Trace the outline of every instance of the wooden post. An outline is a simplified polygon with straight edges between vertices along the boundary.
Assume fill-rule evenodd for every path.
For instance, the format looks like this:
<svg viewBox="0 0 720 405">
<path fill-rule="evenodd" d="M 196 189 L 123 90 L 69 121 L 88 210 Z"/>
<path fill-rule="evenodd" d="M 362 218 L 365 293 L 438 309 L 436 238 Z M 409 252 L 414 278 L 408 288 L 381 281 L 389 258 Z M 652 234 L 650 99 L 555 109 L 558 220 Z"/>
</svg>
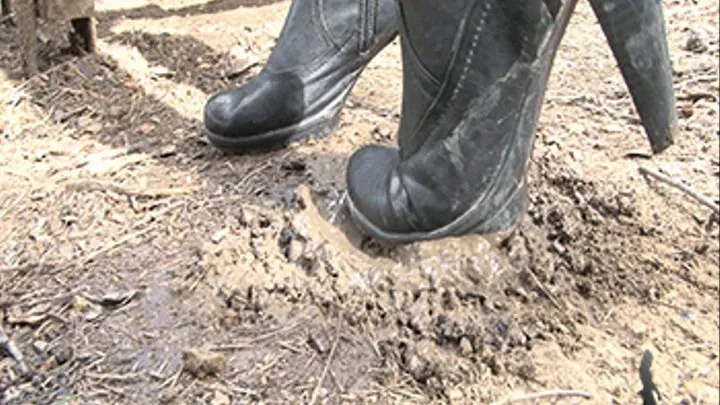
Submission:
<svg viewBox="0 0 720 405">
<path fill-rule="evenodd" d="M 22 47 L 23 60 L 25 73 L 27 77 L 31 77 L 35 75 L 39 72 L 37 58 L 37 38 L 36 34 L 37 26 L 35 0 L 16 0 L 13 8 L 16 14 L 15 17 L 19 30 Z"/>
<path fill-rule="evenodd" d="M 10 0 L 0 0 L 0 5 L 2 8 L 2 15 L 5 16 L 10 15 L 12 11 L 11 12 L 11 7 Z"/>
<path fill-rule="evenodd" d="M 85 50 L 89 52 L 95 52 L 97 39 L 96 38 L 96 28 L 94 16 L 95 10 L 94 0 L 41 0 L 44 9 L 42 15 L 49 20 L 56 20 L 71 21 L 74 31 L 83 39 Z"/>
</svg>

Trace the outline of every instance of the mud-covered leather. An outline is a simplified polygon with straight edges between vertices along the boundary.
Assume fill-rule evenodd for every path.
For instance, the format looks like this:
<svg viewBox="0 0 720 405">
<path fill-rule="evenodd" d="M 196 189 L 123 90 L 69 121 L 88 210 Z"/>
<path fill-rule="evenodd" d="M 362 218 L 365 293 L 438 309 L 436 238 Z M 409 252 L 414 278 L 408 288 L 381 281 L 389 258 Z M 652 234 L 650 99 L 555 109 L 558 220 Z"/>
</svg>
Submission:
<svg viewBox="0 0 720 405">
<path fill-rule="evenodd" d="M 401 2 L 403 56 L 405 83 L 402 120 L 399 132 L 399 152 L 379 147 L 367 147 L 354 154 L 348 166 L 348 188 L 353 205 L 372 223 L 387 233 L 429 232 L 444 227 L 472 209 L 472 227 L 495 227 L 494 218 L 508 222 L 522 213 L 504 212 L 520 188 L 524 186 L 525 167 L 530 150 L 553 51 L 545 45 L 555 26 L 553 15 L 543 0 L 524 0 L 511 2 L 499 0 L 456 0 L 443 3 L 442 12 L 451 23 L 421 26 L 422 16 L 430 12 L 437 3 L 429 0 L 414 0 Z"/>
<path fill-rule="evenodd" d="M 407 0 L 400 3 L 400 31 L 403 51 L 404 85 L 402 116 L 398 137 L 399 149 L 375 146 L 365 147 L 353 155 L 348 166 L 347 179 L 350 198 L 355 215 L 376 236 L 400 239 L 400 235 L 446 236 L 471 232 L 489 233 L 508 228 L 523 214 L 526 189 L 525 175 L 552 61 L 575 5 L 576 0 L 453 0 L 440 3 L 430 0 Z M 616 54 L 626 77 L 653 71 L 660 74 L 661 88 L 654 93 L 639 79 L 628 80 L 630 91 L 638 94 L 637 103 L 657 107 L 662 118 L 650 119 L 649 126 L 655 129 L 657 121 L 671 126 L 673 114 L 668 107 L 673 101 L 667 87 L 665 38 L 659 27 L 663 20 L 658 7 L 648 5 L 658 0 L 593 0 L 596 7 L 604 3 L 601 22 L 614 46 L 630 43 L 634 46 Z M 615 3 L 635 4 L 636 11 L 607 9 Z M 640 69 L 644 61 L 657 61 L 661 66 L 654 70 L 650 65 Z M 436 17 L 442 24 L 427 24 Z M 663 100 L 651 100 L 652 94 Z M 632 20 L 637 26 L 626 26 Z"/>
<path fill-rule="evenodd" d="M 205 108 L 205 120 L 207 129 L 216 134 L 231 137 L 246 137 L 264 133 L 292 125 L 313 114 L 325 111 L 329 103 L 335 102 L 354 82 L 360 69 L 397 35 L 397 15 L 393 0 L 293 0 L 278 40 L 262 72 L 241 87 L 221 92 L 211 97 Z"/>
</svg>

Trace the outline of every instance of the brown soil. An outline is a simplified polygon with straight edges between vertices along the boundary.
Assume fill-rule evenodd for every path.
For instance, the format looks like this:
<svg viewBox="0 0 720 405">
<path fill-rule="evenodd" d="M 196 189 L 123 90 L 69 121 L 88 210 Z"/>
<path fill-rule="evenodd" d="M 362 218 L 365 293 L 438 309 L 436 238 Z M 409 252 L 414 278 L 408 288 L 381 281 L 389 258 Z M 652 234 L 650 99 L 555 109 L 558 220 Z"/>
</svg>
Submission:
<svg viewBox="0 0 720 405">
<path fill-rule="evenodd" d="M 654 380 L 667 403 L 707 404 L 720 402 L 718 215 L 670 186 L 639 174 L 640 166 L 662 172 L 717 201 L 720 171 L 718 116 L 718 17 L 716 1 L 665 1 L 681 121 L 681 137 L 664 155 L 652 157 L 621 77 L 588 5 L 581 3 L 559 53 L 548 91 L 530 171 L 532 204 L 518 232 L 503 244 L 478 235 L 387 249 L 360 235 L 350 222 L 342 204 L 345 165 L 350 154 L 367 142 L 394 144 L 402 87 L 398 43 L 393 43 L 368 66 L 344 111 L 341 127 L 331 137 L 264 154 L 228 157 L 207 144 L 201 134 L 202 105 L 212 92 L 242 83 L 259 71 L 281 27 L 289 3 L 234 0 L 120 1 L 100 3 L 98 56 L 78 56 L 66 39 L 66 27 L 46 24 L 41 35 L 42 75 L 22 81 L 16 27 L 0 23 L 0 128 L 0 327 L 23 355 L 28 373 L 0 349 L 0 404 L 163 403 L 487 403 L 548 390 L 583 390 L 594 396 L 583 403 L 640 404 L 638 367 L 645 349 L 652 351 Z M 198 372 L 194 348 L 218 354 Z"/>
</svg>

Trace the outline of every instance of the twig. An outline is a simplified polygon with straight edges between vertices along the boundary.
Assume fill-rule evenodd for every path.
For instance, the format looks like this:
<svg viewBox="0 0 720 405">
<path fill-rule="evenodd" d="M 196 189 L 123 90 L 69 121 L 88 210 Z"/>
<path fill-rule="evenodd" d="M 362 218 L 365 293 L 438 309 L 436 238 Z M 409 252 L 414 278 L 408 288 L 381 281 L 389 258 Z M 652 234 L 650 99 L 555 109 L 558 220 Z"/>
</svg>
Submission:
<svg viewBox="0 0 720 405">
<path fill-rule="evenodd" d="M 553 304 L 556 308 L 560 310 L 565 310 L 554 297 L 552 294 L 537 277 L 534 272 L 528 269 L 527 272 L 539 288 L 543 293 Z"/>
<path fill-rule="evenodd" d="M 149 227 L 137 232 L 127 235 L 103 248 L 97 250 L 87 255 L 82 261 L 82 266 L 87 264 L 99 256 L 117 248 L 120 246 L 125 244 L 148 233 L 156 228 L 156 226 L 149 226 Z"/>
<path fill-rule="evenodd" d="M 159 389 L 163 389 L 169 385 L 169 389 L 173 389 L 174 387 L 177 383 L 183 371 L 183 367 L 180 367 L 178 371 L 170 376 L 160 385 Z"/>
<path fill-rule="evenodd" d="M 309 405 L 314 405 L 317 400 L 318 395 L 324 381 L 328 373 L 330 365 L 332 361 L 337 347 L 340 339 L 341 338 L 337 337 L 334 342 L 332 347 L 329 353 L 326 363 L 320 378 L 313 391 Z"/>
<path fill-rule="evenodd" d="M 81 180 L 67 185 L 66 188 L 73 191 L 109 191 L 129 197 L 143 197 L 154 198 L 172 196 L 182 195 L 191 193 L 197 190 L 197 187 L 149 189 L 131 188 L 114 183 L 95 180 Z"/>
<path fill-rule="evenodd" d="M 687 186 L 670 178 L 645 167 L 639 167 L 639 171 L 643 174 L 654 178 L 659 181 L 676 188 L 697 201 L 701 204 L 711 209 L 716 213 L 720 213 L 720 207 L 713 200 L 708 197 L 703 195 Z"/>
<path fill-rule="evenodd" d="M 0 330 L 0 348 L 9 354 L 16 362 L 22 374 L 26 374 L 30 371 L 27 365 L 24 361 L 23 356 L 21 352 L 13 341 L 7 337 L 5 333 L 1 327 Z"/>
<path fill-rule="evenodd" d="M 75 116 L 83 114 L 85 112 L 91 108 L 87 105 L 86 105 L 79 107 L 67 112 L 63 114 L 55 120 L 55 121 L 59 123 L 63 123 Z"/>
<path fill-rule="evenodd" d="M 134 381 L 139 380 L 144 378 L 145 373 L 141 372 L 125 374 L 101 374 L 90 372 L 86 372 L 85 375 L 89 378 L 100 380 L 125 381 Z"/>
<path fill-rule="evenodd" d="M 283 154 L 277 159 L 273 159 L 268 161 L 264 164 L 249 172 L 233 187 L 234 191 L 238 191 L 244 186 L 255 176 L 261 172 L 272 166 L 285 161 L 287 157 L 291 155 L 294 151 L 288 151 Z"/>
<path fill-rule="evenodd" d="M 509 404 L 527 401 L 535 401 L 540 399 L 551 398 L 555 398 L 580 397 L 586 399 L 591 399 L 593 398 L 591 394 L 583 391 L 573 390 L 552 390 L 528 395 L 515 398 L 501 402 L 495 404 Z"/>
<path fill-rule="evenodd" d="M 300 349 L 293 346 L 289 343 L 283 342 L 279 342 L 278 345 L 280 347 L 297 354 L 303 353 L 304 352 Z"/>
<path fill-rule="evenodd" d="M 339 379 L 333 370 L 330 370 L 329 373 L 333 380 L 336 386 L 339 391 L 339 393 L 343 393 L 345 392 L 345 388 L 344 388 L 339 380 Z"/>
<path fill-rule="evenodd" d="M 133 224 L 132 228 L 134 229 L 151 222 L 157 219 L 166 214 L 174 209 L 184 205 L 188 202 L 184 201 L 178 201 L 167 206 L 159 210 L 155 211 L 149 211 L 146 215 L 146 217 L 140 220 Z"/>
<path fill-rule="evenodd" d="M 209 351 L 224 351 L 247 350 L 259 344 L 280 334 L 289 332 L 295 329 L 298 325 L 296 322 L 286 327 L 280 328 L 273 331 L 247 339 L 243 341 L 230 344 L 218 345 L 208 348 Z"/>
</svg>

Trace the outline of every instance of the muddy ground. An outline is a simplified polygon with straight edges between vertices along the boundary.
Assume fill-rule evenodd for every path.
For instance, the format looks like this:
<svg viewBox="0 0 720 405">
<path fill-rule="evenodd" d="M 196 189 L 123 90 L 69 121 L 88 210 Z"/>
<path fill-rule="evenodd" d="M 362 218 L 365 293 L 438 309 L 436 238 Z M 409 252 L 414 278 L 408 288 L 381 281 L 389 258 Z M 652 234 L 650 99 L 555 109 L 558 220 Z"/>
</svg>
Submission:
<svg viewBox="0 0 720 405">
<path fill-rule="evenodd" d="M 0 350 L 0 404 L 203 403 L 492 403 L 551 390 L 582 390 L 593 398 L 567 397 L 556 403 L 640 404 L 638 366 L 646 348 L 654 355 L 652 373 L 666 404 L 717 404 L 719 400 L 718 214 L 675 188 L 640 173 L 640 167 L 659 172 L 717 201 L 720 171 L 718 116 L 718 5 L 712 0 L 666 0 L 681 131 L 676 146 L 653 158 L 615 63 L 586 1 L 580 4 L 559 53 L 547 93 L 530 170 L 532 203 L 518 232 L 504 242 L 473 236 L 394 248 L 383 247 L 357 233 L 342 205 L 346 159 L 367 142 L 394 144 L 402 87 L 398 43 L 391 44 L 366 70 L 344 109 L 341 126 L 331 137 L 252 157 L 225 155 L 207 144 L 201 133 L 201 107 L 212 92 L 241 83 L 259 72 L 280 30 L 289 2 L 227 0 L 99 1 L 99 55 L 82 55 L 72 48 L 64 24 L 42 24 L 41 76 L 22 79 L 16 28 L 7 18 L 0 23 L 0 312 L 0 329 L 25 360 L 19 365 L 6 350 Z"/>
</svg>

